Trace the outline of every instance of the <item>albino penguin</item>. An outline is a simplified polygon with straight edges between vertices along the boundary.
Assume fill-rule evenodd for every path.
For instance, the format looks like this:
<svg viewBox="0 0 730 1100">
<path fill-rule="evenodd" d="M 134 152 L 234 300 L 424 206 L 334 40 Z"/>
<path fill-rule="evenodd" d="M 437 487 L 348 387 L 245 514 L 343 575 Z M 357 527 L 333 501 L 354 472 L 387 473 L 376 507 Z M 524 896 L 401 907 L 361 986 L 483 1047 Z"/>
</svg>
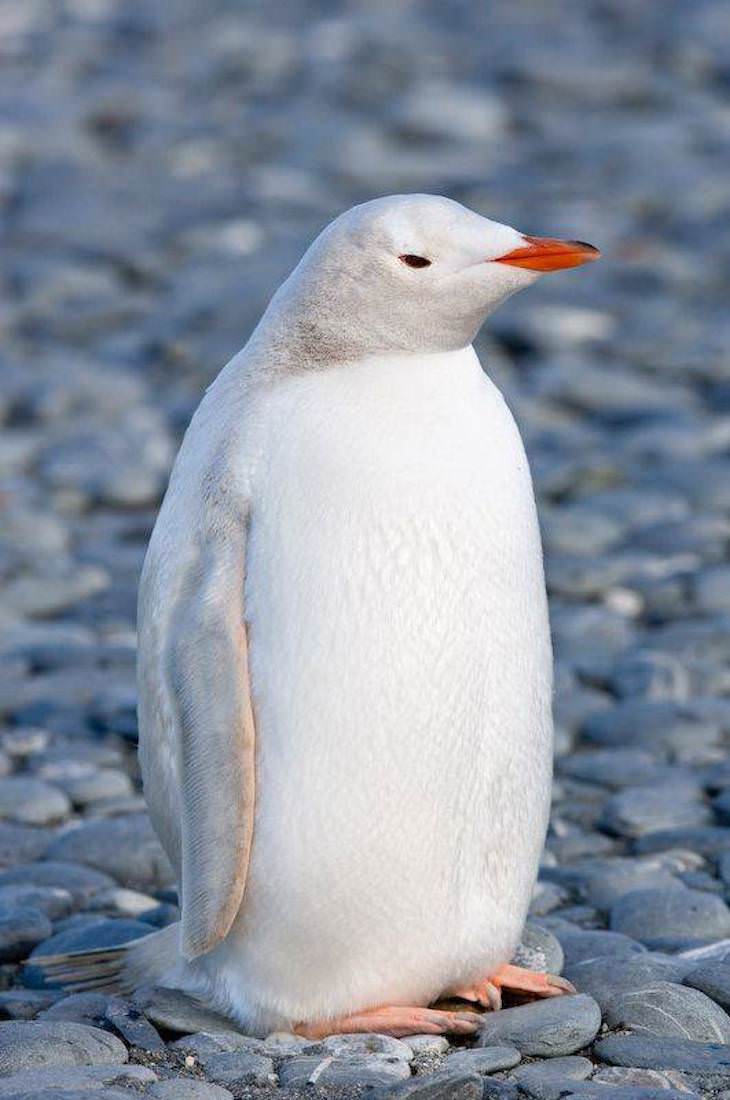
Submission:
<svg viewBox="0 0 730 1100">
<path fill-rule="evenodd" d="M 489 312 L 540 274 L 594 261 L 598 250 L 580 242 L 528 237 L 439 196 L 407 195 L 379 199 L 351 209 L 324 230 L 274 297 L 249 341 L 212 384 L 187 431 L 146 556 L 139 597 L 139 690 L 140 756 L 150 817 L 180 881 L 182 922 L 115 951 L 45 959 L 46 973 L 79 986 L 116 977 L 126 987 L 145 980 L 186 990 L 257 1036 L 285 1028 L 313 1038 L 336 1032 L 469 1033 L 479 1025 L 476 1014 L 428 1007 L 446 996 L 498 1008 L 501 988 L 550 997 L 573 989 L 562 979 L 508 965 L 523 928 L 548 819 L 552 756 L 552 661 L 540 542 L 530 475 L 520 436 L 501 395 L 483 372 L 471 343 Z"/>
</svg>

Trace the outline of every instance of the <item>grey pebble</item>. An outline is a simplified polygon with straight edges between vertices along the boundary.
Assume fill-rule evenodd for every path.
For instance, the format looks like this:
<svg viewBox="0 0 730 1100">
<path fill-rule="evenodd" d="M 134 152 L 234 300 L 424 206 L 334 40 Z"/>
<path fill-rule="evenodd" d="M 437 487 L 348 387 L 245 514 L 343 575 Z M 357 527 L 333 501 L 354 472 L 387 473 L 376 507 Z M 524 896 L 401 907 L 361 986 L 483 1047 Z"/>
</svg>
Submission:
<svg viewBox="0 0 730 1100">
<path fill-rule="evenodd" d="M 488 1096 L 498 1096 L 498 1093 L 487 1092 L 487 1082 L 475 1073 L 441 1070 L 433 1074 L 410 1078 L 395 1084 L 391 1084 L 368 1091 L 368 1096 L 374 1100 L 451 1100 L 482 1100 Z M 505 1094 L 504 1100 L 513 1100 L 506 1083 L 503 1090 Z M 488 1082 L 498 1087 L 502 1084 L 494 1081 Z"/>
<path fill-rule="evenodd" d="M 40 942 L 48 939 L 52 932 L 52 926 L 47 916 L 38 909 L 26 906 L 10 909 L 0 908 L 0 963 L 20 961 Z"/>
<path fill-rule="evenodd" d="M 39 910 L 52 920 L 56 920 L 67 916 L 73 907 L 73 898 L 70 892 L 59 887 L 26 885 L 15 884 L 0 887 L 0 913 L 7 909 L 11 909 L 19 907 L 29 907 Z"/>
<path fill-rule="evenodd" d="M 594 1068 L 593 1064 L 589 1059 L 578 1056 L 555 1057 L 547 1061 L 539 1061 L 519 1066 L 510 1073 L 508 1080 L 516 1082 L 519 1086 L 521 1091 L 536 1100 L 559 1100 L 571 1087 L 567 1082 L 578 1082 L 584 1080 L 590 1076 Z"/>
<path fill-rule="evenodd" d="M 46 825 L 60 821 L 67 817 L 71 811 L 71 804 L 65 793 L 59 788 L 40 780 L 18 776 L 0 777 L 0 817 L 16 823 L 31 825 Z"/>
<path fill-rule="evenodd" d="M 730 1047 L 717 1043 L 703 1043 L 685 1039 L 649 1036 L 617 1035 L 602 1039 L 595 1044 L 594 1052 L 600 1060 L 614 1065 L 652 1069 L 676 1069 L 695 1075 L 711 1075 L 730 1079 Z"/>
<path fill-rule="evenodd" d="M 389 1036 L 376 1033 L 351 1034 L 333 1035 L 326 1038 L 307 1053 L 320 1053 L 337 1057 L 378 1054 L 394 1058 L 399 1058 L 408 1062 L 413 1058 L 413 1052 L 409 1044 L 404 1041 Z"/>
<path fill-rule="evenodd" d="M 39 1013 L 38 1019 L 76 1022 L 104 1028 L 107 1005 L 109 999 L 107 994 L 90 991 L 74 993 L 63 996 L 53 1004 Z"/>
<path fill-rule="evenodd" d="M 264 1086 L 276 1083 L 273 1060 L 263 1055 L 241 1051 L 235 1051 L 210 1055 L 203 1059 L 203 1069 L 206 1075 L 218 1084 L 240 1087 L 245 1085 Z"/>
<path fill-rule="evenodd" d="M 658 786 L 644 787 L 633 787 L 615 794 L 605 803 L 598 823 L 601 828 L 613 834 L 625 837 L 636 837 L 668 827 L 688 827 L 701 826 L 712 821 L 712 810 L 698 799 L 696 788 L 691 783 L 689 791 L 671 784 L 664 783 Z"/>
<path fill-rule="evenodd" d="M 580 991 L 590 994 L 598 1003 L 603 1012 L 608 1011 L 614 1000 L 626 992 L 648 988 L 660 981 L 681 982 L 686 974 L 692 969 L 692 963 L 679 958 L 645 953 L 623 957 L 606 956 L 580 962 L 566 968 L 565 975 Z"/>
<path fill-rule="evenodd" d="M 141 890 L 158 889 L 171 884 L 174 880 L 172 869 L 146 815 L 131 815 L 102 821 L 89 821 L 64 833 L 48 847 L 47 856 L 49 860 L 75 861 L 110 874 L 122 885 Z"/>
<path fill-rule="evenodd" d="M 548 928 L 533 921 L 528 921 L 523 930 L 521 941 L 516 950 L 512 960 L 514 964 L 534 970 L 560 974 L 564 963 L 563 949 L 558 939 Z"/>
<path fill-rule="evenodd" d="M 145 1097 L 155 1100 L 233 1100 L 233 1094 L 227 1089 L 218 1084 L 190 1078 L 172 1077 L 164 1080 L 160 1080 L 148 1086 L 144 1093 Z"/>
<path fill-rule="evenodd" d="M 17 988 L 0 992 L 0 1019 L 30 1020 L 35 1018 L 40 1012 L 49 1007 L 58 1000 L 63 998 L 64 994 L 59 990 L 37 990 L 22 988 Z"/>
<path fill-rule="evenodd" d="M 186 1034 L 201 1032 L 225 1032 L 235 1030 L 234 1023 L 177 990 L 154 987 L 138 991 L 135 995 L 135 1002 L 151 1022 L 168 1031 Z"/>
<path fill-rule="evenodd" d="M 633 1032 L 664 1036 L 672 1036 L 704 1042 L 730 1044 L 730 1018 L 720 1006 L 699 990 L 673 983 L 659 981 L 642 989 L 623 992 L 612 1000 L 605 1012 L 605 1022 L 612 1027 L 626 1028 Z"/>
<path fill-rule="evenodd" d="M 0 1023 L 0 1072 L 7 1074 L 48 1065 L 102 1065 L 108 1063 L 123 1063 L 127 1061 L 127 1048 L 118 1038 L 97 1028 L 71 1022 L 43 1021 L 10 1021 Z"/>
<path fill-rule="evenodd" d="M 143 1089 L 152 1085 L 157 1081 L 157 1075 L 152 1069 L 139 1065 L 125 1065 L 114 1063 L 108 1064 L 82 1066 L 64 1065 L 25 1070 L 0 1078 L 0 1100 L 12 1100 L 17 1095 L 26 1095 L 30 1098 L 50 1096 L 55 1100 L 60 1090 L 76 1090 L 82 1098 L 92 1094 L 97 1087 L 117 1085 L 125 1087 L 125 1095 L 131 1100 Z M 48 1095 L 48 1089 L 54 1091 Z"/>
<path fill-rule="evenodd" d="M 623 896 L 616 901 L 610 912 L 610 929 L 633 937 L 651 948 L 659 950 L 673 950 L 728 936 L 730 932 L 730 910 L 723 900 L 710 894 L 678 886 L 674 888 L 637 890 Z"/>
<path fill-rule="evenodd" d="M 114 880 L 102 872 L 74 863 L 48 860 L 43 862 L 22 864 L 0 872 L 0 888 L 6 885 L 32 885 L 56 887 L 66 890 L 79 902 L 100 891 L 114 887 Z"/>
<path fill-rule="evenodd" d="M 307 1055 L 292 1058 L 283 1063 L 279 1071 L 280 1086 L 303 1088 L 308 1085 L 318 1084 L 323 1087 L 334 1086 L 361 1085 L 368 1087 L 391 1084 L 410 1077 L 410 1069 L 408 1063 L 402 1059 L 378 1054 L 366 1055 L 350 1055 L 346 1057 Z"/>
<path fill-rule="evenodd" d="M 570 966 L 588 959 L 611 956 L 620 957 L 646 953 L 646 948 L 637 941 L 620 933 L 603 930 L 589 931 L 581 931 L 557 933 L 565 954 L 565 965 Z"/>
<path fill-rule="evenodd" d="M 515 1046 L 524 1055 L 551 1057 L 572 1054 L 588 1045 L 598 1032 L 601 1022 L 600 1009 L 593 998 L 584 994 L 577 994 L 552 998 L 505 1010 L 485 1018 L 479 1037 L 480 1046 L 491 1046 L 504 1041 Z"/>
<path fill-rule="evenodd" d="M 730 1011 L 730 943 L 728 949 L 728 961 L 713 961 L 704 963 L 691 969 L 683 978 L 684 984 L 705 994 L 726 1011 Z"/>
<path fill-rule="evenodd" d="M 481 1074 L 490 1074 L 502 1070 L 511 1069 L 521 1061 L 521 1053 L 515 1046 L 504 1044 L 459 1051 L 450 1054 L 445 1063 L 444 1068 L 449 1071 L 474 1072 Z"/>
</svg>

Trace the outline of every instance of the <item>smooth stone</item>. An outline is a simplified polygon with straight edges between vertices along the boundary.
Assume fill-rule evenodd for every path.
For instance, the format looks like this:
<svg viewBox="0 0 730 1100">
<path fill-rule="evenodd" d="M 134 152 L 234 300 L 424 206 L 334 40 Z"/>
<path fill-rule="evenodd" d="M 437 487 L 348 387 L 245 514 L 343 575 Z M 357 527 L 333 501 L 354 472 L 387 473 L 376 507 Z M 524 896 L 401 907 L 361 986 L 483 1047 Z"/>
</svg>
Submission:
<svg viewBox="0 0 730 1100">
<path fill-rule="evenodd" d="M 275 1032 L 270 1034 L 263 1040 L 258 1040 L 247 1037 L 250 1043 L 261 1043 L 261 1052 L 271 1057 L 278 1058 L 284 1058 L 303 1053 L 318 1046 L 317 1042 L 290 1032 Z"/>
<path fill-rule="evenodd" d="M 219 1084 L 232 1085 L 238 1088 L 245 1085 L 264 1086 L 274 1084 L 276 1080 L 274 1073 L 274 1064 L 271 1058 L 262 1055 L 239 1051 L 212 1054 L 203 1060 L 203 1069 L 206 1075 Z"/>
<path fill-rule="evenodd" d="M 71 860 L 105 871 L 125 886 L 139 890 L 157 889 L 170 885 L 174 880 L 173 871 L 147 817 L 142 815 L 89 821 L 64 833 L 51 843 L 46 853 L 49 860 Z"/>
<path fill-rule="evenodd" d="M 26 906 L 21 908 L 0 911 L 0 963 L 16 962 L 22 960 L 38 943 L 48 939 L 52 934 L 52 926 L 47 916 L 38 909 Z"/>
<path fill-rule="evenodd" d="M 483 1097 L 494 1096 L 498 1100 L 499 1094 L 486 1091 L 487 1082 L 477 1074 L 453 1072 L 441 1070 L 435 1073 L 411 1078 L 394 1085 L 390 1084 L 367 1092 L 367 1096 L 373 1100 L 483 1100 Z M 504 1100 L 513 1100 L 513 1094 L 505 1088 L 503 1092 Z M 501 1083 L 493 1082 L 496 1086 Z"/>
<path fill-rule="evenodd" d="M 513 1045 L 524 1055 L 551 1057 L 572 1054 L 586 1046 L 593 1040 L 601 1025 L 601 1014 L 598 1006 L 593 998 L 584 994 L 552 998 L 513 1008 L 506 1009 L 492 1016 L 485 1016 L 479 1038 L 479 1046 L 492 1046 L 504 1041 Z"/>
<path fill-rule="evenodd" d="M 599 1068 L 593 1075 L 591 1082 L 615 1086 L 634 1085 L 667 1089 L 675 1088 L 692 1092 L 690 1079 L 680 1071 L 676 1070 L 660 1071 L 633 1067 L 613 1066 Z"/>
<path fill-rule="evenodd" d="M 7 869 L 0 872 L 0 884 L 6 880 L 4 876 L 12 873 L 9 869 L 13 869 L 17 866 L 29 866 L 31 861 L 41 858 L 45 852 L 53 834 L 51 830 L 37 826 L 26 826 L 0 820 L 0 866 Z M 25 879 L 19 878 L 15 881 L 21 885 L 25 885 Z"/>
<path fill-rule="evenodd" d="M 605 1022 L 612 1027 L 626 1028 L 634 1032 L 645 1032 L 652 1035 L 672 1036 L 704 1042 L 730 1043 L 730 1018 L 721 1007 L 699 990 L 679 984 L 659 981 L 652 986 L 639 990 L 627 991 L 613 999 L 604 1014 Z"/>
<path fill-rule="evenodd" d="M 666 851 L 672 849 L 687 849 L 707 858 L 711 858 L 730 850 L 730 829 L 717 826 L 706 826 L 702 827 L 661 829 L 655 832 L 644 834 L 635 841 L 634 850 L 637 854 L 648 854 Z"/>
<path fill-rule="evenodd" d="M 597 1002 L 603 1012 L 607 1011 L 614 1000 L 628 990 L 638 990 L 652 987 L 659 981 L 681 982 L 684 976 L 692 967 L 691 962 L 646 953 L 623 957 L 601 957 L 584 961 L 566 967 L 565 976 L 582 992 L 590 994 Z"/>
<path fill-rule="evenodd" d="M 570 1090 L 570 1100 L 699 1100 L 698 1093 L 675 1089 L 666 1089 L 662 1087 L 640 1086 L 633 1085 L 629 1086 L 610 1087 L 603 1084 L 586 1081 Z"/>
<path fill-rule="evenodd" d="M 673 773 L 671 766 L 660 763 L 650 753 L 639 750 L 621 748 L 610 750 L 599 749 L 584 751 L 563 758 L 558 765 L 558 774 L 566 775 L 602 786 L 617 789 L 636 786 L 645 786 L 651 782 L 662 781 Z"/>
<path fill-rule="evenodd" d="M 424 1034 L 404 1037 L 401 1041 L 410 1048 L 414 1055 L 438 1055 L 446 1053 L 450 1048 L 450 1044 L 448 1038 L 442 1035 L 432 1035 Z"/>
<path fill-rule="evenodd" d="M 517 1082 L 520 1088 L 538 1100 L 556 1100 L 562 1093 L 564 1079 L 579 1081 L 589 1078 L 595 1067 L 589 1059 L 578 1056 L 567 1056 L 518 1066 L 510 1075 L 508 1079 Z"/>
<path fill-rule="evenodd" d="M 582 931 L 557 933 L 565 954 L 565 965 L 570 966 L 588 959 L 611 956 L 622 957 L 646 953 L 646 948 L 635 940 L 625 935 L 604 930 L 591 931 Z"/>
<path fill-rule="evenodd" d="M 655 860 L 619 858 L 601 861 L 585 871 L 580 881 L 580 888 L 587 901 L 601 910 L 607 911 L 621 897 L 638 889 L 654 888 L 658 889 L 675 888 L 679 883 L 671 871 Z"/>
<path fill-rule="evenodd" d="M 57 1001 L 39 1014 L 38 1019 L 71 1021 L 104 1028 L 108 998 L 106 994 L 91 991 L 70 994 Z"/>
<path fill-rule="evenodd" d="M 42 826 L 63 820 L 71 814 L 71 802 L 61 789 L 41 780 L 17 776 L 0 778 L 0 817 L 21 824 Z"/>
<path fill-rule="evenodd" d="M 695 943 L 724 937 L 730 935 L 730 910 L 721 898 L 713 895 L 679 886 L 675 888 L 636 890 L 618 899 L 610 910 L 610 926 L 612 930 L 624 933 L 657 950 L 677 948 Z"/>
<path fill-rule="evenodd" d="M 74 923 L 64 930 L 60 931 L 35 948 L 30 957 L 57 954 L 74 951 L 115 947 L 149 934 L 152 930 L 150 926 L 136 920 L 103 918 L 94 917 L 78 926 Z"/>
<path fill-rule="evenodd" d="M 458 1051 L 449 1055 L 444 1067 L 450 1071 L 455 1071 L 468 1073 L 475 1072 L 483 1075 L 514 1068 L 521 1060 L 521 1053 L 516 1047 L 504 1044 Z"/>
<path fill-rule="evenodd" d="M 6 909 L 13 909 L 19 907 L 28 907 L 39 910 L 52 920 L 56 920 L 67 916 L 73 908 L 73 898 L 69 891 L 56 887 L 27 885 L 7 885 L 0 888 L 0 912 Z"/>
<path fill-rule="evenodd" d="M 730 1078 L 730 1047 L 715 1043 L 709 1044 L 686 1039 L 650 1036 L 610 1036 L 600 1040 L 594 1045 L 594 1053 L 598 1059 L 613 1065 L 661 1070 L 674 1069 L 697 1075 L 710 1075 Z"/>
<path fill-rule="evenodd" d="M 358 1033 L 356 1034 L 338 1034 L 330 1036 L 318 1043 L 315 1050 L 307 1053 L 321 1053 L 337 1057 L 379 1054 L 390 1057 L 400 1058 L 406 1061 L 410 1061 L 414 1055 L 408 1044 L 398 1039 L 377 1033 Z"/>
<path fill-rule="evenodd" d="M 708 962 L 690 970 L 683 979 L 684 984 L 703 993 L 713 1001 L 727 1011 L 730 1010 L 730 960 Z M 730 944 L 728 944 L 728 954 L 730 957 Z"/>
<path fill-rule="evenodd" d="M 512 960 L 515 965 L 538 971 L 560 974 L 564 963 L 564 956 L 562 947 L 556 936 L 547 928 L 533 921 L 528 921 L 523 929 L 521 941 L 516 950 Z"/>
<path fill-rule="evenodd" d="M 696 798 L 696 792 L 686 792 L 674 785 L 662 785 L 658 787 L 633 787 L 615 794 L 605 802 L 598 824 L 600 828 L 614 835 L 633 838 L 665 828 L 702 826 L 711 822 L 712 818 L 711 810 Z"/>
<path fill-rule="evenodd" d="M 0 888 L 6 885 L 32 885 L 56 887 L 67 890 L 77 902 L 81 902 L 101 890 L 106 890 L 116 885 L 113 879 L 100 871 L 91 869 L 77 863 L 53 861 L 21 864 L 0 872 Z"/>
<path fill-rule="evenodd" d="M 392 1058 L 385 1055 L 374 1054 L 370 1055 L 352 1055 L 347 1057 L 297 1056 L 283 1063 L 279 1070 L 280 1086 L 287 1088 L 303 1088 L 308 1085 L 318 1084 L 323 1087 L 357 1085 L 368 1087 L 391 1084 L 411 1076 L 408 1063 L 400 1058 Z"/>
<path fill-rule="evenodd" d="M 213 1011 L 179 991 L 160 987 L 153 988 L 138 991 L 135 995 L 135 1002 L 151 1022 L 166 1030 L 186 1034 L 201 1032 L 227 1032 L 237 1030 L 234 1022 Z"/>
<path fill-rule="evenodd" d="M 70 1022 L 34 1021 L 11 1021 L 0 1023 L 0 1073 L 8 1074 L 47 1065 L 101 1065 L 109 1063 L 125 1063 L 128 1057 L 126 1046 L 116 1037 L 97 1028 Z"/>
<path fill-rule="evenodd" d="M 105 799 L 129 796 L 133 790 L 131 781 L 125 773 L 117 769 L 103 768 L 91 768 L 85 773 L 57 779 L 58 786 L 62 788 L 74 806 L 84 807 Z"/>
<path fill-rule="evenodd" d="M 152 895 L 120 887 L 116 887 L 110 890 L 101 892 L 88 902 L 85 907 L 86 911 L 96 911 L 101 910 L 105 912 L 112 910 L 126 917 L 141 918 L 147 923 L 151 923 L 148 915 L 159 907 L 156 898 Z M 0 891 L 0 903 L 3 896 Z"/>
<path fill-rule="evenodd" d="M 270 1055 L 270 1049 L 264 1040 L 244 1035 L 238 1032 L 228 1031 L 207 1032 L 203 1031 L 184 1036 L 170 1043 L 171 1049 L 179 1051 L 187 1055 L 192 1055 L 201 1060 L 213 1055 L 238 1051 L 245 1051 L 249 1053 Z M 288 1052 L 288 1055 L 302 1053 L 302 1047 L 296 1047 Z"/>
<path fill-rule="evenodd" d="M 20 988 L 0 992 L 0 1019 L 28 1020 L 36 1018 L 39 1013 L 49 1007 L 57 1000 L 62 998 L 63 994 L 57 990 L 42 991 Z"/>
<path fill-rule="evenodd" d="M 176 1077 L 158 1081 L 148 1086 L 145 1091 L 144 1096 L 153 1100 L 233 1100 L 233 1094 L 227 1089 L 215 1083 L 188 1078 Z M 133 1100 L 131 1094 L 128 1100 Z"/>
<path fill-rule="evenodd" d="M 0 1100 L 15 1100 L 16 1095 L 54 1100 L 61 1090 L 77 1090 L 81 1100 L 85 1097 L 94 1095 L 93 1090 L 108 1085 L 125 1085 L 125 1095 L 131 1100 L 139 1095 L 139 1090 L 151 1087 L 157 1080 L 157 1075 L 152 1069 L 139 1065 L 123 1065 L 115 1063 L 109 1064 L 82 1066 L 63 1065 L 22 1071 L 0 1079 Z"/>
<path fill-rule="evenodd" d="M 648 750 L 665 750 L 680 746 L 686 742 L 708 744 L 715 744 L 719 736 L 719 727 L 714 723 L 702 720 L 691 705 L 669 701 L 637 700 L 624 700 L 609 709 L 598 711 L 586 718 L 582 728 L 582 736 L 591 743 L 605 747 L 632 748 L 644 748 Z"/>
</svg>

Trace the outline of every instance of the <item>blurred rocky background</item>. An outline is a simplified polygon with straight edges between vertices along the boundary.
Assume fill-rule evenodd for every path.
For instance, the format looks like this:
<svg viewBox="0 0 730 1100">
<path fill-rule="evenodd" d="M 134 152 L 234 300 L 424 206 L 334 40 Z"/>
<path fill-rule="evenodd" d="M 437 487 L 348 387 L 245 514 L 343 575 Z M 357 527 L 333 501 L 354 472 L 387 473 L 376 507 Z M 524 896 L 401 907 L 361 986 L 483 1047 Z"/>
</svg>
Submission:
<svg viewBox="0 0 730 1100">
<path fill-rule="evenodd" d="M 242 3 L 237 0 L 0 0 L 0 1009 L 0 1069 L 16 1074 L 1 1098 L 80 1088 L 89 1100 L 135 1094 L 201 1100 L 302 1085 L 312 1068 L 297 1045 L 158 1047 L 159 1039 L 213 1026 L 162 1000 L 139 1022 L 97 993 L 80 1003 L 46 987 L 24 955 L 118 942 L 175 919 L 171 875 L 144 815 L 135 760 L 134 602 L 142 557 L 180 436 L 206 385 L 247 337 L 271 294 L 318 230 L 342 209 L 382 193 L 441 192 L 530 233 L 585 238 L 603 249 L 604 261 L 576 274 L 551 277 L 498 312 L 481 341 L 482 361 L 504 391 L 525 435 L 540 500 L 556 652 L 557 769 L 554 817 L 533 912 L 542 961 L 565 971 L 589 997 L 561 1002 L 571 1019 L 532 1022 L 562 1040 L 524 1039 L 533 1012 L 498 1037 L 525 1058 L 550 1055 L 554 1095 L 609 1095 L 616 1088 L 719 1095 L 730 1088 L 730 1058 L 707 1045 L 730 1040 L 730 908 L 730 563 L 730 8 L 724 0 L 492 0 Z M 364 1052 L 344 1044 L 317 1085 L 356 1089 L 408 1076 L 410 1046 Z M 548 1097 L 545 1067 L 508 1069 L 515 1055 L 462 1065 L 458 1069 L 488 1095 Z M 412 1070 L 457 1074 L 455 1059 L 436 1043 L 418 1048 Z M 604 1017 L 591 1060 L 574 1056 L 598 1029 L 593 997 Z M 71 1062 L 111 1069 L 63 1070 Z"/>
</svg>

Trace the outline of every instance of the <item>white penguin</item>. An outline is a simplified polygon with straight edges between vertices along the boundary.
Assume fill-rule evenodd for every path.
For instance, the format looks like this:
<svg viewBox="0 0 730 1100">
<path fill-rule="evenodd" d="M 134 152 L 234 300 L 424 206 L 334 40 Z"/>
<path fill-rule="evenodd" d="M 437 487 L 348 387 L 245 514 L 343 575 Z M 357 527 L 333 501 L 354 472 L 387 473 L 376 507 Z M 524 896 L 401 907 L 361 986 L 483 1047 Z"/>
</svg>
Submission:
<svg viewBox="0 0 730 1100">
<path fill-rule="evenodd" d="M 211 385 L 186 434 L 146 556 L 139 598 L 140 757 L 150 817 L 181 882 L 181 922 L 114 952 L 46 959 L 47 972 L 83 988 L 118 975 L 129 985 L 144 980 L 187 990 L 258 1036 L 286 1028 L 314 1038 L 332 1032 L 471 1033 L 479 1023 L 475 1014 L 429 1008 L 439 997 L 458 996 L 496 1009 L 501 988 L 552 996 L 573 988 L 561 979 L 508 966 L 523 927 L 548 819 L 552 757 L 552 661 L 541 551 L 531 479 L 520 436 L 501 395 L 483 372 L 470 342 L 490 311 L 541 273 L 593 261 L 598 250 L 580 242 L 527 237 L 443 197 L 408 195 L 377 199 L 344 213 L 324 230 L 274 297 L 248 343 Z"/>
</svg>

